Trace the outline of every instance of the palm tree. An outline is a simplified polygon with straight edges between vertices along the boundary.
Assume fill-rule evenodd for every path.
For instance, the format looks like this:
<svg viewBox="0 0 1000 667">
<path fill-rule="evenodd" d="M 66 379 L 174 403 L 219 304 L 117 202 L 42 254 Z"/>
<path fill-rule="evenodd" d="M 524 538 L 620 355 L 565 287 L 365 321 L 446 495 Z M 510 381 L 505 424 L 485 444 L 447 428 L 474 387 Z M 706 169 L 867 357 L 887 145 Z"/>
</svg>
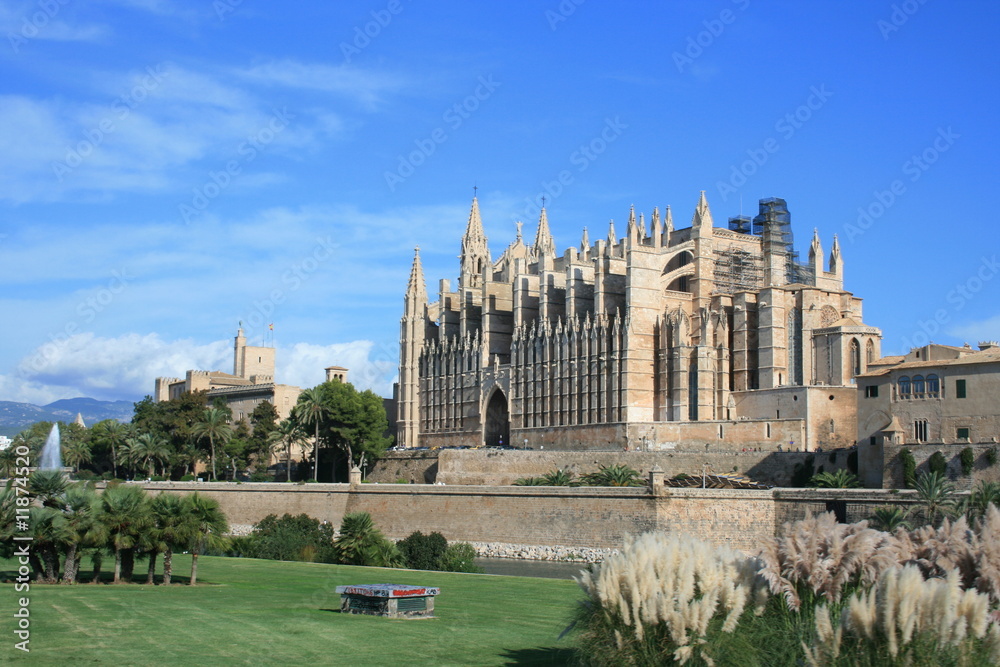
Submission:
<svg viewBox="0 0 1000 667">
<path fill-rule="evenodd" d="M 62 507 L 62 499 L 69 482 L 60 470 L 36 470 L 30 476 L 28 482 L 28 492 L 45 507 L 58 508 Z"/>
<path fill-rule="evenodd" d="M 204 411 L 201 420 L 192 425 L 192 433 L 197 439 L 208 438 L 210 443 L 210 454 L 213 480 L 217 479 L 216 466 L 215 444 L 217 440 L 224 443 L 233 435 L 233 427 L 228 423 L 229 417 L 224 410 L 216 408 L 209 408 Z"/>
<path fill-rule="evenodd" d="M 38 579 L 48 583 L 56 583 L 58 579 L 59 565 L 59 550 L 65 540 L 65 522 L 60 511 L 50 506 L 32 506 L 29 512 L 29 522 L 32 540 L 32 554 L 37 559 L 32 562 L 38 574 Z"/>
<path fill-rule="evenodd" d="M 835 488 L 839 489 L 852 488 L 859 488 L 861 485 L 857 477 L 852 473 L 845 469 L 840 469 L 834 472 L 824 472 L 816 474 L 811 478 L 810 483 L 814 486 L 821 488 Z"/>
<path fill-rule="evenodd" d="M 99 517 L 108 530 L 109 543 L 115 554 L 114 583 L 120 583 L 121 578 L 123 550 L 134 548 L 138 541 L 140 534 L 150 525 L 151 519 L 146 500 L 146 493 L 141 487 L 129 485 L 116 485 L 107 487 L 101 496 Z"/>
<path fill-rule="evenodd" d="M 597 472 L 587 474 L 582 476 L 581 480 L 585 485 L 594 486 L 635 487 L 644 485 L 639 472 L 629 467 L 622 464 L 614 464 L 610 466 L 603 466 L 602 464 Z"/>
<path fill-rule="evenodd" d="M 20 531 L 16 531 L 17 514 L 16 509 L 17 491 L 12 487 L 8 486 L 0 490 L 0 557 L 11 557 L 15 544 L 12 538 Z"/>
<path fill-rule="evenodd" d="M 896 506 L 894 507 L 882 507 L 875 510 L 869 520 L 869 524 L 873 529 L 882 531 L 892 533 L 898 528 L 902 528 L 908 531 L 911 527 L 908 518 L 908 512 L 900 507 Z"/>
<path fill-rule="evenodd" d="M 314 474 L 314 481 L 318 480 L 319 427 L 322 422 L 330 413 L 330 409 L 324 402 L 324 395 L 318 386 L 302 391 L 294 410 L 295 417 L 305 426 L 314 425 L 314 458 L 313 462 Z"/>
<path fill-rule="evenodd" d="M 74 485 L 67 488 L 63 500 L 62 514 L 64 519 L 66 553 L 63 579 L 64 583 L 76 583 L 82 554 L 82 548 L 89 546 L 94 547 L 100 546 L 107 537 L 103 525 L 98 519 L 99 497 L 92 488 L 82 485 Z"/>
<path fill-rule="evenodd" d="M 968 507 L 967 511 L 970 519 L 980 519 L 984 517 L 990 505 L 995 505 L 1000 507 L 1000 483 L 982 480 L 972 491 L 968 499 Z"/>
<path fill-rule="evenodd" d="M 192 563 L 190 585 L 195 585 L 197 580 L 197 561 L 199 553 L 208 548 L 224 548 L 228 541 L 225 536 L 229 529 L 227 521 L 216 500 L 194 493 L 185 498 L 190 532 L 190 540 L 189 544 L 192 556 Z"/>
<path fill-rule="evenodd" d="M 79 472 L 79 466 L 83 463 L 89 463 L 92 458 L 91 448 L 89 443 L 79 438 L 71 438 L 62 444 L 62 456 L 64 463 L 72 467 L 74 473 Z"/>
<path fill-rule="evenodd" d="M 169 442 L 161 436 L 151 433 L 144 433 L 133 440 L 133 449 L 132 454 L 136 460 L 146 466 L 150 479 L 154 474 L 154 467 L 157 462 L 162 463 L 169 458 L 171 451 Z"/>
<path fill-rule="evenodd" d="M 573 479 L 574 475 L 572 472 L 568 472 L 562 469 L 558 469 L 545 474 L 542 479 L 544 480 L 546 485 L 553 486 L 576 486 L 577 482 Z"/>
<path fill-rule="evenodd" d="M 304 441 L 306 437 L 297 421 L 293 419 L 287 419 L 280 422 L 275 429 L 268 436 L 269 442 L 274 442 L 276 446 L 284 445 L 286 449 L 286 481 L 291 483 L 291 476 L 292 450 L 293 446 Z"/>
<path fill-rule="evenodd" d="M 150 504 L 150 509 L 160 541 L 163 546 L 163 585 L 170 585 L 172 576 L 172 557 L 174 549 L 181 549 L 191 542 L 192 522 L 189 521 L 187 505 L 182 497 L 171 494 L 161 493 L 153 498 Z M 151 567 L 155 566 L 155 562 L 151 557 Z"/>
<path fill-rule="evenodd" d="M 105 443 L 110 446 L 111 454 L 111 459 L 113 470 L 113 476 L 117 479 L 118 448 L 124 446 L 131 433 L 131 426 L 114 420 L 107 420 L 96 423 L 92 431 L 92 436 L 99 442 Z"/>
<path fill-rule="evenodd" d="M 941 519 L 954 514 L 956 506 L 955 487 L 945 476 L 937 472 L 926 472 L 918 475 L 914 488 L 917 493 L 917 497 L 922 507 L 922 511 L 929 524 L 937 526 Z"/>
</svg>

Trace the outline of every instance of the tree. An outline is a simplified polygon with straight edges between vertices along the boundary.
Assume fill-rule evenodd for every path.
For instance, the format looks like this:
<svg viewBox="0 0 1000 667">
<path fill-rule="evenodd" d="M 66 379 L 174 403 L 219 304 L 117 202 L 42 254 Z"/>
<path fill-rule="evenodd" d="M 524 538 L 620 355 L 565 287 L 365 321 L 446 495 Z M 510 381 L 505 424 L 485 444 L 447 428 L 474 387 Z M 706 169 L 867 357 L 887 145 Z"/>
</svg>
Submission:
<svg viewBox="0 0 1000 667">
<path fill-rule="evenodd" d="M 340 534 L 334 542 L 334 552 L 338 563 L 355 565 L 385 567 L 403 567 L 403 557 L 393 543 L 389 542 L 375 526 L 369 514 L 365 512 L 344 514 L 340 530 Z"/>
<path fill-rule="evenodd" d="M 217 479 L 216 468 L 216 452 L 215 445 L 216 441 L 227 442 L 232 435 L 233 431 L 232 427 L 228 422 L 228 415 L 222 410 L 214 407 L 205 409 L 200 420 L 195 423 L 192 428 L 192 433 L 199 439 L 208 438 L 210 445 L 210 456 L 213 481 Z"/>
<path fill-rule="evenodd" d="M 101 547 L 107 538 L 107 530 L 98 517 L 99 511 L 99 497 L 93 489 L 84 485 L 74 485 L 67 488 L 63 500 L 62 512 L 64 523 L 63 537 L 66 548 L 63 582 L 69 584 L 76 583 L 83 551 L 87 547 Z"/>
<path fill-rule="evenodd" d="M 62 455 L 63 463 L 72 467 L 75 474 L 79 471 L 80 464 L 89 463 L 92 459 L 91 447 L 89 442 L 83 438 L 75 437 L 77 438 L 68 438 L 62 445 Z"/>
<path fill-rule="evenodd" d="M 131 435 L 131 427 L 116 420 L 109 419 L 98 422 L 91 428 L 91 437 L 93 443 L 109 449 L 113 477 L 118 478 L 117 468 L 118 458 L 117 450 L 124 445 L 126 441 Z"/>
<path fill-rule="evenodd" d="M 159 540 L 163 547 L 163 585 L 170 585 L 172 576 L 172 556 L 174 550 L 185 548 L 193 539 L 193 522 L 189 520 L 187 503 L 182 497 L 174 494 L 161 493 L 153 498 L 150 503 L 150 511 Z M 151 567 L 155 566 L 155 560 L 152 560 Z"/>
<path fill-rule="evenodd" d="M 406 538 L 396 544 L 404 560 L 406 567 L 410 569 L 427 570 L 442 570 L 442 560 L 448 547 L 447 539 L 440 532 L 433 532 L 429 535 L 425 535 L 419 531 L 415 531 Z"/>
<path fill-rule="evenodd" d="M 270 436 L 278 429 L 279 415 L 273 404 L 268 401 L 262 401 L 254 408 L 249 417 L 252 430 L 248 452 L 253 459 L 258 472 L 266 472 L 275 444 Z"/>
<path fill-rule="evenodd" d="M 197 561 L 199 554 L 207 548 L 219 549 L 224 548 L 227 543 L 225 535 L 229 530 L 228 523 L 216 500 L 194 493 L 185 498 L 189 524 L 190 546 L 192 558 L 190 585 L 195 585 L 197 581 Z"/>
<path fill-rule="evenodd" d="M 313 481 L 318 481 L 318 460 L 320 428 L 325 418 L 329 415 L 330 409 L 325 402 L 325 398 L 320 386 L 304 390 L 300 395 L 294 410 L 297 419 L 305 426 L 313 426 L 314 432 L 314 459 L 313 463 L 314 469 Z"/>
<path fill-rule="evenodd" d="M 29 511 L 29 527 L 32 539 L 32 552 L 28 559 L 36 569 L 38 579 L 47 583 L 57 583 L 59 567 L 59 552 L 64 541 L 64 527 L 65 523 L 59 510 L 49 506 L 32 506 Z"/>
<path fill-rule="evenodd" d="M 154 468 L 157 462 L 164 466 L 171 453 L 168 440 L 164 437 L 154 433 L 144 433 L 130 441 L 131 455 L 136 463 L 143 465 L 147 468 L 147 473 L 150 478 L 154 475 Z"/>
<path fill-rule="evenodd" d="M 341 450 L 345 455 L 349 468 L 356 464 L 364 467 L 367 458 L 380 458 L 392 440 L 384 436 L 387 424 L 383 402 L 381 398 L 369 390 L 358 392 L 351 384 L 333 380 L 314 387 L 326 409 L 321 421 L 318 432 L 329 446 Z"/>
<path fill-rule="evenodd" d="M 60 508 L 62 504 L 62 497 L 69 483 L 62 472 L 57 470 L 36 470 L 30 476 L 28 482 L 28 490 L 31 496 L 38 500 L 43 506 L 53 508 Z"/>
<path fill-rule="evenodd" d="M 276 446 L 284 445 L 286 449 L 286 481 L 291 482 L 292 447 L 304 441 L 307 437 L 295 419 L 287 419 L 279 423 L 274 431 L 269 434 L 269 440 Z"/>
<path fill-rule="evenodd" d="M 252 557 L 276 560 L 317 562 L 336 562 L 333 553 L 333 527 L 305 514 L 294 516 L 287 513 L 279 518 L 273 514 L 267 516 L 256 525 L 250 537 L 252 544 L 251 553 Z"/>
<path fill-rule="evenodd" d="M 862 485 L 856 476 L 850 472 L 844 469 L 840 469 L 834 472 L 824 472 L 814 475 L 810 481 L 811 485 L 820 488 L 836 488 L 840 489 L 853 488 L 858 488 Z"/>
<path fill-rule="evenodd" d="M 114 485 L 106 488 L 100 497 L 100 505 L 99 518 L 107 529 L 109 542 L 115 557 L 114 583 L 120 583 L 122 572 L 122 558 L 124 550 L 134 548 L 142 531 L 148 528 L 151 522 L 151 516 L 148 510 L 145 491 L 140 486 L 126 485 Z"/>
<path fill-rule="evenodd" d="M 911 528 L 908 518 L 908 512 L 900 507 L 895 506 L 878 508 L 874 511 L 869 521 L 869 525 L 874 529 L 892 533 L 898 528 L 902 528 L 908 530 Z"/>
<path fill-rule="evenodd" d="M 581 480 L 584 485 L 593 486 L 634 487 L 643 486 L 644 483 L 640 476 L 639 472 L 629 467 L 622 464 L 614 464 L 610 466 L 601 465 L 597 472 L 587 474 L 582 476 Z"/>
<path fill-rule="evenodd" d="M 956 500 L 954 496 L 955 488 L 943 475 L 937 472 L 926 472 L 918 476 L 914 487 L 924 515 L 929 524 L 937 526 L 943 518 L 954 515 L 956 507 Z"/>
</svg>

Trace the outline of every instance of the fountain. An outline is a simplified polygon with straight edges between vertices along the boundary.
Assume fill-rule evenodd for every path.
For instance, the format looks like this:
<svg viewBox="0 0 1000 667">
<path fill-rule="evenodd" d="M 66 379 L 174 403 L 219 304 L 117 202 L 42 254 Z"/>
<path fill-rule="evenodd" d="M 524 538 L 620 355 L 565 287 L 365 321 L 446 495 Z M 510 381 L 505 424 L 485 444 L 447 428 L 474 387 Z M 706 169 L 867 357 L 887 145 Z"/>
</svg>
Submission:
<svg viewBox="0 0 1000 667">
<path fill-rule="evenodd" d="M 61 442 L 58 424 L 54 424 L 47 439 L 45 444 L 42 448 L 38 470 L 62 470 L 61 449 Z"/>
</svg>

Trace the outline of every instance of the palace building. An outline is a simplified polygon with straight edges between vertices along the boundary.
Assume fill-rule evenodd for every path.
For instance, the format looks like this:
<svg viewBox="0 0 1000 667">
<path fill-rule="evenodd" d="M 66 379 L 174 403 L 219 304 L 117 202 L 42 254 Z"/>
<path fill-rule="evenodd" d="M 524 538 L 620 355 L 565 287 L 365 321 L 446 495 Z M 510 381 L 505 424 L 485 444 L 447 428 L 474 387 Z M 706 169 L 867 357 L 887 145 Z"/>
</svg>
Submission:
<svg viewBox="0 0 1000 667">
<path fill-rule="evenodd" d="M 786 201 L 776 198 L 760 200 L 757 217 L 730 217 L 727 227 L 716 227 L 703 191 L 688 227 L 675 228 L 670 207 L 646 216 L 630 211 L 623 238 L 617 235 L 613 220 L 606 238 L 591 241 L 584 227 L 580 245 L 559 253 L 543 207 L 531 245 L 520 234 L 493 260 L 475 197 L 462 240 L 457 286 L 441 279 L 434 302 L 428 298 L 419 252 L 415 254 L 401 318 L 398 435 L 401 446 L 505 446 L 558 449 L 728 449 L 753 448 L 808 450 L 855 445 L 855 380 L 880 353 L 880 330 L 863 323 L 861 300 L 844 290 L 844 266 L 836 236 L 827 264 L 818 234 L 814 233 L 806 262 L 798 261 Z"/>
</svg>

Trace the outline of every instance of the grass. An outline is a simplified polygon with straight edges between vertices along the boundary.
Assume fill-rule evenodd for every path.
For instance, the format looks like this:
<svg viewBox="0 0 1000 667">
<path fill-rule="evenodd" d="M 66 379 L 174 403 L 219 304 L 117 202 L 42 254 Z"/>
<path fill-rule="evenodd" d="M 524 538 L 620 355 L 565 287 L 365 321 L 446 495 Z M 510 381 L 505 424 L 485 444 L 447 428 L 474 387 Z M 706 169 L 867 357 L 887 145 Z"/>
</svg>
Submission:
<svg viewBox="0 0 1000 667">
<path fill-rule="evenodd" d="M 561 665 L 572 660 L 572 637 L 558 638 L 569 622 L 581 594 L 574 581 L 372 568 L 200 556 L 197 585 L 30 585 L 31 654 L 14 650 L 14 612 L 19 596 L 11 582 L 0 585 L 0 662 L 27 664 L 206 665 L 374 665 L 397 664 L 428 665 Z M 398 620 L 340 613 L 335 586 L 358 583 L 390 583 L 438 586 L 442 591 L 435 601 L 436 619 Z M 179 555 L 174 558 L 175 581 L 186 582 L 191 558 Z M 11 581 L 15 562 L 0 559 L 0 580 Z M 135 579 L 145 581 L 144 563 L 136 563 Z M 81 578 L 89 581 L 86 559 Z"/>
</svg>

